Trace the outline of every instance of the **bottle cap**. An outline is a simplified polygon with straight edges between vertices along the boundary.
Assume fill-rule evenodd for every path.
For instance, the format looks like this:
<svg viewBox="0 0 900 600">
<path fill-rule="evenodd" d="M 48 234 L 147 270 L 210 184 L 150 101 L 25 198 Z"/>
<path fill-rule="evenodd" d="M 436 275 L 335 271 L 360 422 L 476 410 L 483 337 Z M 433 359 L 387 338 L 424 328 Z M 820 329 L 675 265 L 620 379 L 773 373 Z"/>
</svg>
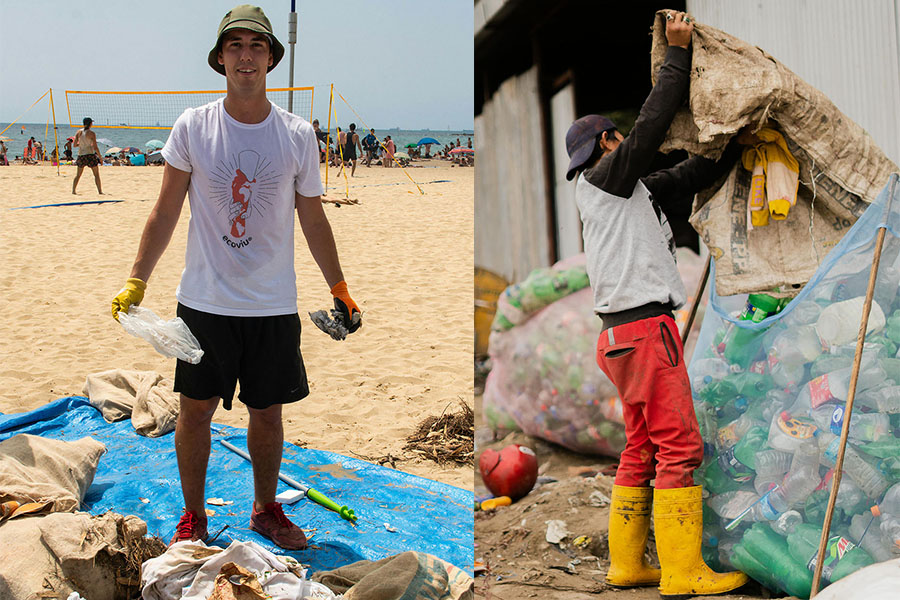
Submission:
<svg viewBox="0 0 900 600">
<path fill-rule="evenodd" d="M 882 516 L 881 515 L 881 511 L 878 505 L 875 505 L 870 508 L 871 513 L 876 517 Z"/>
</svg>

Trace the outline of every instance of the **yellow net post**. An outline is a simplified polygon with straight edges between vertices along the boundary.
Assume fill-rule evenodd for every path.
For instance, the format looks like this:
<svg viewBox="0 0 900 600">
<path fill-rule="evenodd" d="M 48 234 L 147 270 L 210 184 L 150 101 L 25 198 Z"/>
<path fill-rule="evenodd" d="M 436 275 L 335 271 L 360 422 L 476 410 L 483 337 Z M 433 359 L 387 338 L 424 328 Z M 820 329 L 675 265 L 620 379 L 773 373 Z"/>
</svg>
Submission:
<svg viewBox="0 0 900 600">
<path fill-rule="evenodd" d="M 341 143 L 340 135 L 339 134 L 336 143 L 337 149 L 337 153 L 340 157 L 341 167 L 338 175 L 343 174 L 345 181 L 346 190 L 345 193 L 345 198 L 349 201 L 349 182 L 344 165 L 345 163 L 343 155 L 343 146 Z M 336 124 L 338 121 L 336 110 L 336 106 L 335 108 L 334 116 Z M 345 132 L 345 140 L 347 135 L 347 132 Z"/>
<path fill-rule="evenodd" d="M 359 120 L 364 126 L 365 130 L 369 130 L 370 128 L 359 114 L 353 108 L 339 92 L 338 94 L 339 96 L 356 116 Z M 398 164 L 403 172 L 409 179 L 417 188 L 419 190 L 420 194 L 424 195 L 425 193 L 422 189 L 417 182 L 415 182 L 400 162 L 398 160 Z M 380 141 L 379 144 L 387 153 L 387 151 L 383 144 Z"/>
<path fill-rule="evenodd" d="M 324 195 L 327 195 L 328 185 L 328 174 L 330 147 L 330 129 L 333 99 L 333 84 L 331 84 L 331 89 L 329 103 L 328 120 L 327 124 L 326 137 L 325 162 L 325 190 Z"/>
<path fill-rule="evenodd" d="M 54 105 L 52 92 L 52 88 L 50 88 L 50 109 L 54 127 L 54 137 L 55 145 L 56 161 L 57 171 L 58 177 L 60 174 L 60 168 L 61 156 L 59 151 L 58 138 L 58 130 L 56 121 L 55 116 L 55 109 Z"/>
</svg>

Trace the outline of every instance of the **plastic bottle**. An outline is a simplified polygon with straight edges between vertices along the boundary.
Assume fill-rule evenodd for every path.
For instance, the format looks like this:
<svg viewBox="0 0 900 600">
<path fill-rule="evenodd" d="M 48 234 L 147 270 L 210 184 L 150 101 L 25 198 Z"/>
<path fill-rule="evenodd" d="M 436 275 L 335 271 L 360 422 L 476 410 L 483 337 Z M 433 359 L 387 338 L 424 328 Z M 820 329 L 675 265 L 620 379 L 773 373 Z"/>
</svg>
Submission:
<svg viewBox="0 0 900 600">
<path fill-rule="evenodd" d="M 754 481 L 754 486 L 757 492 L 761 495 L 768 491 L 772 486 L 781 482 L 790 467 L 792 456 L 790 453 L 772 449 L 768 449 L 758 453 L 755 460 L 756 474 Z"/>
<path fill-rule="evenodd" d="M 884 385 L 861 391 L 855 398 L 862 405 L 879 411 L 883 413 L 900 413 L 900 385 Z"/>
<path fill-rule="evenodd" d="M 813 576 L 806 566 L 809 557 L 797 559 L 791 554 L 788 543 L 768 526 L 756 522 L 745 533 L 740 543 L 734 546 L 732 561 L 735 566 L 773 589 L 779 587 L 792 595 L 803 598 L 809 597 Z"/>
<path fill-rule="evenodd" d="M 829 402 L 846 401 L 852 372 L 852 366 L 827 373 L 813 379 L 801 389 L 796 401 L 790 410 L 798 414 L 806 414 L 812 409 Z M 864 355 L 858 376 L 856 391 L 859 392 L 881 384 L 886 381 L 886 372 L 876 360 L 870 360 Z"/>
<path fill-rule="evenodd" d="M 851 573 L 873 563 L 872 559 L 866 552 L 859 548 L 849 540 L 839 535 L 834 535 L 828 541 L 822 573 L 823 580 L 834 582 Z M 806 561 L 808 569 L 813 572 L 816 566 L 821 529 L 815 526 L 804 523 L 797 525 L 793 533 L 788 535 L 787 540 L 790 553 L 798 562 Z"/>
<path fill-rule="evenodd" d="M 800 505 L 813 491 L 820 484 L 818 452 L 816 445 L 811 442 L 807 442 L 797 448 L 791 463 L 791 467 L 780 486 L 770 491 L 764 500 L 755 506 L 753 512 L 755 520 L 775 520 L 783 513 L 794 507 Z"/>
<path fill-rule="evenodd" d="M 707 502 L 708 506 L 719 516 L 723 519 L 728 520 L 734 519 L 755 502 L 758 500 L 758 496 L 753 492 L 745 490 L 730 491 L 710 497 Z"/>
<path fill-rule="evenodd" d="M 848 343 L 855 340 L 859 331 L 865 298 L 861 295 L 848 300 L 837 302 L 824 308 L 817 321 L 815 328 L 821 340 L 827 345 L 839 345 Z M 886 321 L 884 312 L 877 302 L 873 300 L 869 317 L 866 334 L 876 333 L 884 328 Z"/>
<path fill-rule="evenodd" d="M 856 441 L 876 441 L 890 433 L 890 420 L 887 415 L 878 413 L 854 413 L 851 418 L 849 437 Z M 834 405 L 826 404 L 812 410 L 811 415 L 818 428 L 839 435 L 841 431 L 845 414 L 845 408 L 843 404 Z"/>
<path fill-rule="evenodd" d="M 724 473 L 717 460 L 709 458 L 709 462 L 695 472 L 695 478 L 701 478 L 704 488 L 712 494 L 721 494 L 739 489 L 741 485 L 728 475 Z"/>
<path fill-rule="evenodd" d="M 707 403 L 717 407 L 723 405 L 739 396 L 747 398 L 759 398 L 765 396 L 766 392 L 773 387 L 771 379 L 768 375 L 750 372 L 731 373 L 718 381 L 712 383 L 703 388 L 699 393 L 700 398 Z"/>
<path fill-rule="evenodd" d="M 804 365 L 814 360 L 822 353 L 824 349 L 813 325 L 803 325 L 803 326 L 787 329 L 777 336 L 768 352 L 770 367 L 775 363 L 780 363 L 786 366 L 793 366 Z"/>
<path fill-rule="evenodd" d="M 732 373 L 738 372 L 741 368 L 736 365 L 731 365 L 720 358 L 714 357 L 709 358 L 701 358 L 691 363 L 690 371 L 691 375 L 691 384 L 694 392 L 698 393 L 707 386 L 722 379 Z"/>
<path fill-rule="evenodd" d="M 755 469 L 757 456 L 766 446 L 768 434 L 766 428 L 755 425 L 733 446 L 733 454 L 736 459 L 751 469 Z"/>
<path fill-rule="evenodd" d="M 868 553 L 875 561 L 882 562 L 893 558 L 889 543 L 882 536 L 878 520 L 871 512 L 867 511 L 852 516 L 849 530 L 850 538 Z"/>
<path fill-rule="evenodd" d="M 822 306 L 815 302 L 810 300 L 799 301 L 793 300 L 781 310 L 785 313 L 782 319 L 782 323 L 788 328 L 811 324 L 815 324 L 822 311 Z"/>
<path fill-rule="evenodd" d="M 721 451 L 732 447 L 756 424 L 752 417 L 746 413 L 734 420 L 717 430 L 716 439 L 716 446 Z"/>
<path fill-rule="evenodd" d="M 836 508 L 842 509 L 846 515 L 853 514 L 864 508 L 868 501 L 868 499 L 864 493 L 855 483 L 852 477 L 842 477 L 835 504 Z M 830 494 L 830 483 L 828 488 Z"/>
<path fill-rule="evenodd" d="M 880 528 L 883 541 L 888 545 L 893 558 L 900 556 L 900 517 L 889 515 L 882 515 L 881 519 Z"/>
<path fill-rule="evenodd" d="M 900 310 L 895 310 L 887 320 L 886 325 L 885 335 L 895 343 L 900 343 Z"/>
<path fill-rule="evenodd" d="M 783 513 L 775 520 L 769 522 L 770 525 L 773 531 L 784 537 L 793 532 L 797 525 L 803 522 L 801 514 L 795 510 L 790 510 Z"/>
<path fill-rule="evenodd" d="M 879 470 L 862 458 L 852 445 L 848 443 L 845 450 L 843 468 L 844 474 L 849 474 L 862 491 L 871 499 L 876 499 L 881 497 L 888 487 L 888 482 Z M 820 452 L 820 460 L 822 464 L 833 467 L 835 463 L 840 444 L 840 438 L 826 431 L 819 431 L 816 436 Z"/>
<path fill-rule="evenodd" d="M 900 516 L 900 483 L 896 483 L 886 491 L 882 500 L 878 505 L 880 512 L 896 516 Z"/>
<path fill-rule="evenodd" d="M 750 363 L 761 350 L 761 339 L 764 332 L 760 330 L 755 330 L 732 325 L 725 337 L 720 347 L 725 358 L 732 364 L 745 365 Z M 738 319 L 759 323 L 771 314 L 775 314 L 780 307 L 780 302 L 776 299 L 765 294 L 749 294 L 744 310 Z"/>
<path fill-rule="evenodd" d="M 792 453 L 801 445 L 812 438 L 817 428 L 811 420 L 799 417 L 793 417 L 789 412 L 785 411 L 773 420 L 769 430 L 768 443 L 772 448 L 786 452 Z"/>
</svg>

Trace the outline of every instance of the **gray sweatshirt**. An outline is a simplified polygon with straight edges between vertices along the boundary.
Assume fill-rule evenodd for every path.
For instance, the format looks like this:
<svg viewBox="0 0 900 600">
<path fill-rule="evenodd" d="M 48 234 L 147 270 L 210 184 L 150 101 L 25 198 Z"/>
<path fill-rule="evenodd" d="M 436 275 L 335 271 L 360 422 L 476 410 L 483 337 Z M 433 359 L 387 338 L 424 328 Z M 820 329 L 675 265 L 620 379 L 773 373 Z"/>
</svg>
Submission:
<svg viewBox="0 0 900 600">
<path fill-rule="evenodd" d="M 686 292 L 675 262 L 673 234 L 664 212 L 666 201 L 702 190 L 713 183 L 731 167 L 739 155 L 741 149 L 733 140 L 718 162 L 695 156 L 673 167 L 645 175 L 678 109 L 685 99 L 689 87 L 690 50 L 670 46 L 654 87 L 641 109 L 640 114 L 631 133 L 616 149 L 579 175 L 576 186 L 576 201 L 581 215 L 588 273 L 594 297 L 594 310 L 603 319 L 603 329 L 654 316 L 669 314 L 686 302 Z"/>
</svg>

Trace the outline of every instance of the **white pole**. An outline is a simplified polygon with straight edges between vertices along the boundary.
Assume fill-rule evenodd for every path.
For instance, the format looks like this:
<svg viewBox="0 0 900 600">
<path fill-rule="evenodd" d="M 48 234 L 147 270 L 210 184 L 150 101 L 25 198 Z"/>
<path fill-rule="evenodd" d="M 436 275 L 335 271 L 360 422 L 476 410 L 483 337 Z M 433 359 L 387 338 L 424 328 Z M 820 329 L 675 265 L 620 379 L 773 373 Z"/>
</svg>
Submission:
<svg viewBox="0 0 900 600">
<path fill-rule="evenodd" d="M 290 49 L 289 68 L 289 87 L 293 89 L 294 71 L 294 51 L 296 42 L 297 22 L 297 14 L 295 10 L 295 0 L 291 0 L 291 11 L 289 15 L 288 32 L 288 40 Z M 293 113 L 293 90 L 290 89 L 288 99 L 288 112 Z"/>
</svg>

